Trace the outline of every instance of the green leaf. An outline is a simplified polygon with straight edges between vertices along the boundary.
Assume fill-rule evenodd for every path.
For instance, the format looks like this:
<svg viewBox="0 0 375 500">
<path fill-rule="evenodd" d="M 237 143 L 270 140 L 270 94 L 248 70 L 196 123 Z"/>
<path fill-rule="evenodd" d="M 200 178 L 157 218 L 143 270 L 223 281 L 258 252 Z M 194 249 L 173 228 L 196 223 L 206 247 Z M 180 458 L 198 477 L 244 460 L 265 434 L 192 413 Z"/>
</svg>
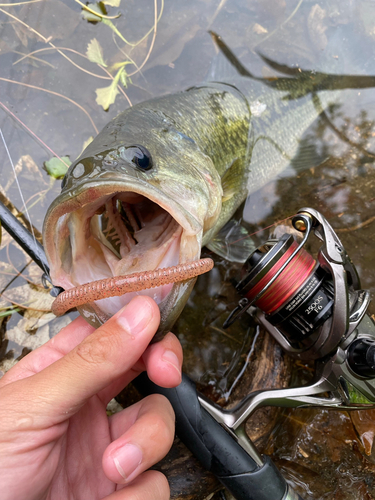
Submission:
<svg viewBox="0 0 375 500">
<path fill-rule="evenodd" d="M 86 54 L 88 58 L 91 62 L 99 64 L 105 67 L 107 66 L 104 60 L 103 55 L 103 50 L 96 38 L 93 38 L 89 43 L 87 49 Z"/>
<path fill-rule="evenodd" d="M 121 2 L 121 0 L 102 0 L 102 4 L 103 3 L 110 6 L 115 7 L 119 7 Z"/>
<path fill-rule="evenodd" d="M 125 70 L 124 72 L 122 72 L 120 76 L 120 80 L 122 84 L 126 89 L 129 83 L 130 84 L 132 83 L 131 79 L 127 74 Z"/>
<path fill-rule="evenodd" d="M 123 35 L 121 33 L 112 22 L 111 20 L 105 18 L 101 18 L 101 22 L 106 25 L 110 27 L 114 32 L 122 40 L 128 45 L 134 46 L 136 45 L 132 43 L 125 39 Z"/>
<path fill-rule="evenodd" d="M 91 136 L 85 141 L 84 141 L 82 149 L 77 158 L 78 159 L 82 154 L 87 147 L 94 139 L 94 138 L 95 137 Z"/>
<path fill-rule="evenodd" d="M 105 111 L 108 110 L 109 106 L 115 102 L 116 97 L 119 92 L 117 87 L 120 77 L 124 70 L 123 66 L 117 73 L 113 81 L 110 86 L 104 88 L 100 88 L 96 90 L 97 97 L 96 100 L 97 103 L 102 106 Z"/>
<path fill-rule="evenodd" d="M 83 145 L 83 149 L 82 151 L 86 149 L 89 144 L 95 139 L 93 138 L 95 137 L 91 136 L 85 141 L 84 141 Z"/>
<path fill-rule="evenodd" d="M 68 156 L 65 156 L 60 158 L 54 157 L 44 163 L 44 166 L 48 174 L 55 179 L 59 179 L 63 177 L 66 173 L 68 169 L 72 162 L 70 160 Z"/>
<path fill-rule="evenodd" d="M 98 15 L 96 15 L 83 8 L 82 9 L 82 14 L 83 18 L 90 22 L 99 22 L 103 21 L 101 16 L 106 13 L 104 12 L 103 12 L 99 4 L 88 3 L 87 6 L 91 10 L 98 13 Z"/>
<path fill-rule="evenodd" d="M 123 67 L 129 64 L 134 64 L 132 61 L 128 60 L 127 61 L 123 61 L 115 63 L 111 66 L 108 68 L 110 72 L 113 72 L 118 70 L 118 69 Z"/>
<path fill-rule="evenodd" d="M 20 309 L 22 308 L 16 307 L 14 308 L 9 308 L 5 310 L 0 312 L 0 318 L 4 317 L 9 316 L 22 310 Z"/>
</svg>

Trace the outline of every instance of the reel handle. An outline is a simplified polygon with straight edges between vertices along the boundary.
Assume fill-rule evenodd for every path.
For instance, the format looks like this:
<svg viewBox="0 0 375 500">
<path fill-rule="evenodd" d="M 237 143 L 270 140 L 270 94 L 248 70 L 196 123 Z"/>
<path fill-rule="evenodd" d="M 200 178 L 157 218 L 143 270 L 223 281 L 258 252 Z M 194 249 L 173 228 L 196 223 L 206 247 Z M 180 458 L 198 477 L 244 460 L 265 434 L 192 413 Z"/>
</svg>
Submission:
<svg viewBox="0 0 375 500">
<path fill-rule="evenodd" d="M 237 441 L 235 434 L 231 434 L 222 426 L 200 405 L 195 384 L 191 381 L 187 375 L 183 374 L 181 383 L 177 388 L 168 389 L 159 387 L 148 379 L 147 374 L 143 373 L 134 380 L 135 387 L 144 395 L 156 393 L 166 396 L 173 406 L 176 417 L 176 433 L 181 440 L 200 461 L 204 467 L 215 475 L 219 480 L 233 495 L 238 500 L 303 500 L 288 485 L 281 474 L 268 456 L 263 456 L 259 462 L 260 456 L 256 453 L 255 457 L 250 456 Z"/>
</svg>

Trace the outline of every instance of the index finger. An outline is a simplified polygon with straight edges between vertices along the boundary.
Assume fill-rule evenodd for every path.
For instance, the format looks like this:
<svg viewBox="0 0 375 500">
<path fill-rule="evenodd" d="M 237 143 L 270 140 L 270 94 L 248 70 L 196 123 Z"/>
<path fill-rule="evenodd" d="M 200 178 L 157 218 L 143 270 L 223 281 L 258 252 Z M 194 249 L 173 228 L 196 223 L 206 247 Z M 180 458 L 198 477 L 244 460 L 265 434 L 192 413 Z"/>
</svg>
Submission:
<svg viewBox="0 0 375 500">
<path fill-rule="evenodd" d="M 95 328 L 86 322 L 83 317 L 79 316 L 66 326 L 58 333 L 47 342 L 31 352 L 24 357 L 3 376 L 0 380 L 0 386 L 5 385 L 17 380 L 31 376 L 39 372 L 68 353 L 84 340 L 87 336 L 94 332 Z"/>
<path fill-rule="evenodd" d="M 24 393 L 29 395 L 28 408 L 43 419 L 53 420 L 53 424 L 65 420 L 77 411 L 89 398 L 103 389 L 120 377 L 126 382 L 123 377 L 129 371 L 129 380 L 133 379 L 131 371 L 132 367 L 142 355 L 158 328 L 160 317 L 158 307 L 153 300 L 145 296 L 140 296 L 135 298 L 126 306 L 67 354 L 48 366 L 41 372 L 11 385 L 16 389 L 16 385 L 22 383 Z"/>
</svg>

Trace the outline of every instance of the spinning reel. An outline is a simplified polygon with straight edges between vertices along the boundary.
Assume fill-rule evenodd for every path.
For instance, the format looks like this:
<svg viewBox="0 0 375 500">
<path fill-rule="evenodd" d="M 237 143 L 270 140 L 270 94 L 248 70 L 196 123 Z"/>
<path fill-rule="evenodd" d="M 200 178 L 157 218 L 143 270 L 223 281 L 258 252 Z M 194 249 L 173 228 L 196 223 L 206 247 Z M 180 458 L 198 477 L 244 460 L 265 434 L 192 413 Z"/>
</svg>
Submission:
<svg viewBox="0 0 375 500">
<path fill-rule="evenodd" d="M 315 210 L 305 207 L 292 219 L 293 226 L 305 236 L 299 245 L 290 234 L 284 234 L 279 240 L 271 239 L 252 253 L 243 266 L 240 280 L 235 289 L 244 296 L 225 322 L 224 327 L 230 326 L 240 315 L 247 312 L 270 333 L 287 353 L 303 360 L 316 360 L 315 376 L 311 384 L 301 387 L 261 391 L 250 394 L 233 410 L 224 410 L 201 397 L 201 404 L 220 423 L 234 431 L 240 427 L 257 408 L 264 406 L 295 407 L 318 407 L 354 410 L 375 408 L 375 324 L 366 313 L 370 300 L 369 292 L 361 289 L 358 274 L 338 237 L 324 217 Z M 312 232 L 323 244 L 315 260 L 304 247 Z"/>
</svg>

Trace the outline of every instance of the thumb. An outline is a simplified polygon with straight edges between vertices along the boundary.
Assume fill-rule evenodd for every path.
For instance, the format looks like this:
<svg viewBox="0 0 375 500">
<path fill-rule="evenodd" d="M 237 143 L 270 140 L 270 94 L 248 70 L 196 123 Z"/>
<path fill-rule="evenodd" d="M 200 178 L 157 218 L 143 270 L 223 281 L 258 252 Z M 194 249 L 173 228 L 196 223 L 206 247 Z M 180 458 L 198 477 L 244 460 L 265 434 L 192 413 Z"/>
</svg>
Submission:
<svg viewBox="0 0 375 500">
<path fill-rule="evenodd" d="M 160 317 L 158 306 L 151 298 L 144 296 L 137 296 L 126 306 L 66 355 L 35 375 L 8 385 L 3 389 L 17 390 L 17 385 L 22 384 L 22 392 L 27 397 L 23 399 L 23 405 L 27 404 L 28 414 L 32 413 L 42 426 L 46 418 L 50 425 L 56 424 L 67 419 L 79 410 L 86 401 L 120 377 L 124 380 L 124 375 L 129 372 L 129 381 L 125 379 L 125 383 L 130 382 L 134 376 L 131 369 L 144 352 L 158 328 Z"/>
</svg>

